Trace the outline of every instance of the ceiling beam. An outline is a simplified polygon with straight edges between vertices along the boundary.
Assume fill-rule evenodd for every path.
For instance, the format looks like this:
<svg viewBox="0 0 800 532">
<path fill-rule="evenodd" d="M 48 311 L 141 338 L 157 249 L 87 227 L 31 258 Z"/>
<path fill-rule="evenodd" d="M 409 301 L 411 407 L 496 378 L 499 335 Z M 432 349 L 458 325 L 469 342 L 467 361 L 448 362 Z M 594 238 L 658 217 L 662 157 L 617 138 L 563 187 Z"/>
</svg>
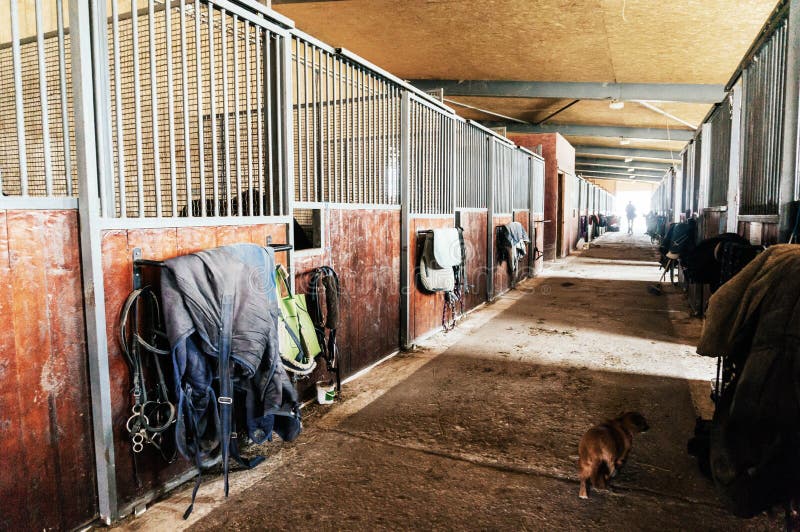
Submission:
<svg viewBox="0 0 800 532">
<path fill-rule="evenodd" d="M 651 170 L 665 172 L 673 165 L 669 163 L 657 163 L 636 161 L 632 161 L 627 163 L 622 160 L 595 158 L 582 156 L 576 156 L 576 164 L 580 166 L 597 166 L 622 168 L 626 169 L 631 167 L 643 170 Z"/>
<path fill-rule="evenodd" d="M 695 132 L 688 130 L 676 130 L 672 129 L 614 126 L 581 125 L 575 124 L 556 124 L 552 123 L 536 125 L 507 123 L 499 123 L 483 124 L 489 127 L 506 127 L 509 133 L 559 133 L 565 136 L 603 137 L 649 140 L 657 140 L 687 142 L 693 139 Z"/>
<path fill-rule="evenodd" d="M 659 150 L 622 147 L 591 146 L 583 145 L 579 145 L 574 147 L 578 156 L 593 156 L 600 155 L 618 157 L 627 157 L 653 159 L 658 159 L 676 162 L 680 162 L 680 154 L 676 151 Z"/>
<path fill-rule="evenodd" d="M 650 178 L 659 180 L 663 177 L 663 173 L 653 173 L 640 171 L 628 172 L 624 170 L 611 168 L 612 169 L 600 169 L 593 168 L 589 169 L 576 169 L 575 172 L 581 174 L 613 175 L 631 176 L 643 178 Z"/>
<path fill-rule="evenodd" d="M 630 178 L 630 176 L 626 176 L 620 175 L 616 176 L 608 175 L 596 175 L 584 173 L 579 173 L 579 175 L 585 179 L 608 180 L 616 180 L 634 182 L 643 182 L 656 183 L 660 182 L 660 179 L 648 178 Z"/>
<path fill-rule="evenodd" d="M 636 100 L 670 102 L 701 103 L 711 104 L 720 102 L 725 96 L 725 85 L 622 83 L 584 82 L 564 82 L 464 80 L 411 80 L 411 83 L 422 90 L 443 89 L 446 96 L 456 96 L 577 99 L 582 100 L 612 100 L 631 101 Z"/>
<path fill-rule="evenodd" d="M 626 168 L 598 166 L 580 166 L 576 168 L 576 172 L 598 173 L 605 174 L 607 173 L 612 174 L 633 174 L 638 176 L 658 178 L 662 178 L 666 172 L 634 169 L 634 172 L 628 172 Z"/>
</svg>

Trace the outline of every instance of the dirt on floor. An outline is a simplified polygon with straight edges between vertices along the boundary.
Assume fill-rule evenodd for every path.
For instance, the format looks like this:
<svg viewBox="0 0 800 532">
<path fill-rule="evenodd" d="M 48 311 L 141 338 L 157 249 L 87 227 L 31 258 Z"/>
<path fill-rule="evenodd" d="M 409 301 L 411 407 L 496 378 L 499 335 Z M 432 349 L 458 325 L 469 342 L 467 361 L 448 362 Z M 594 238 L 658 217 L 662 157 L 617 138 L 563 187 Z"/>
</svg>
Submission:
<svg viewBox="0 0 800 532">
<path fill-rule="evenodd" d="M 526 282 L 463 321 L 455 332 L 432 337 L 414 351 L 397 356 L 344 388 L 344 400 L 331 408 L 315 407 L 305 410 L 305 432 L 295 444 L 274 444 L 264 450 L 271 456 L 263 467 L 234 474 L 230 499 L 222 500 L 219 479 L 202 484 L 195 511 L 188 522 L 180 519 L 191 494 L 185 489 L 122 525 L 131 529 L 283 529 L 287 530 L 382 529 L 504 529 L 713 530 L 781 528 L 777 517 L 739 520 L 728 513 L 686 449 L 697 415 L 710 416 L 710 392 L 716 361 L 694 354 L 702 322 L 690 317 L 684 296 L 665 284 L 661 296 L 647 290 L 660 277 L 654 249 L 644 238 L 609 233 L 578 255 L 551 265 L 540 278 Z M 642 412 L 651 426 L 647 433 L 636 437 L 630 457 L 607 491 L 592 491 L 588 501 L 578 499 L 577 446 L 582 434 L 594 424 L 628 409 Z"/>
</svg>

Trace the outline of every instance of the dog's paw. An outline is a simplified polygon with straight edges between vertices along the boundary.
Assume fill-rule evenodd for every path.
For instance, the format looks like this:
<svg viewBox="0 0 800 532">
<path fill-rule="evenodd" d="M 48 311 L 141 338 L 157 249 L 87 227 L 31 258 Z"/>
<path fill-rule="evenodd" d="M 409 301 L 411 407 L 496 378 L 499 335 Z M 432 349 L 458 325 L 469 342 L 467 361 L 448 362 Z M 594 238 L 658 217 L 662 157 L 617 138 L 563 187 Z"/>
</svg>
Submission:
<svg viewBox="0 0 800 532">
<path fill-rule="evenodd" d="M 579 494 L 579 498 L 583 500 L 587 500 L 588 499 L 588 495 L 584 494 L 580 495 Z"/>
</svg>

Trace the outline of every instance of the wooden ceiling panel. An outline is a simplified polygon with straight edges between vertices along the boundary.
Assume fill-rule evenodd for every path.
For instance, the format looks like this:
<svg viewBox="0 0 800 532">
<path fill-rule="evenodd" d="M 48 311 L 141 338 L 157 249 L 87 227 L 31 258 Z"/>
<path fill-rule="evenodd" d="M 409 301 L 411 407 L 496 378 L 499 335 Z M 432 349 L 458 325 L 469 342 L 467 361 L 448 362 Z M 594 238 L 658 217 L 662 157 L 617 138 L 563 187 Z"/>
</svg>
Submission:
<svg viewBox="0 0 800 532">
<path fill-rule="evenodd" d="M 580 102 L 554 117 L 549 123 L 554 124 L 559 123 L 570 124 L 607 125 L 611 124 L 632 127 L 652 127 L 656 128 L 689 129 L 687 126 L 634 102 L 626 102 L 624 108 L 620 110 L 610 109 L 608 101 L 587 101 Z M 687 122 L 699 125 L 712 106 L 705 104 L 696 104 L 659 102 L 652 104 L 659 108 Z"/>
<path fill-rule="evenodd" d="M 620 82 L 661 83 L 667 82 L 726 83 L 777 2 L 776 0 L 687 0 L 654 2 L 650 0 L 602 0 L 603 14 L 616 80 Z"/>
<path fill-rule="evenodd" d="M 648 0 L 494 0 L 438 0 L 403 2 L 395 0 L 344 0 L 335 2 L 283 4 L 274 7 L 295 21 L 298 27 L 333 45 L 346 47 L 399 76 L 409 79 L 459 79 L 676 83 L 725 83 L 775 5 L 777 0 L 679 0 L 668 2 Z"/>
</svg>

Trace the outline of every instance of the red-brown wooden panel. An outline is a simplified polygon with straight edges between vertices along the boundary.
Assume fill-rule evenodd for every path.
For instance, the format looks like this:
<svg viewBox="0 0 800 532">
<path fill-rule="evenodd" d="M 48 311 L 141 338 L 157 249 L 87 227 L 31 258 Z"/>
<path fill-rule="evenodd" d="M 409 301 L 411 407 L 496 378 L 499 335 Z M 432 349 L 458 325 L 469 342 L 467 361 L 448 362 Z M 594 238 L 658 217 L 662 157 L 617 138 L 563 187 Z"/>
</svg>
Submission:
<svg viewBox="0 0 800 532">
<path fill-rule="evenodd" d="M 418 273 L 419 269 L 419 261 L 423 250 L 424 238 L 417 232 L 431 229 L 453 227 L 455 219 L 451 216 L 440 218 L 411 218 L 409 231 L 411 267 L 410 271 L 414 272 L 413 280 L 409 292 L 409 299 L 410 329 L 412 338 L 419 338 L 441 327 L 442 313 L 444 303 L 443 294 L 439 293 L 432 294 L 425 291 L 421 286 Z"/>
<path fill-rule="evenodd" d="M 323 213 L 324 248 L 319 251 L 297 253 L 295 257 L 297 293 L 307 292 L 310 271 L 322 265 L 332 266 L 339 274 L 341 316 L 337 337 L 342 366 L 342 377 L 351 374 L 396 350 L 399 344 L 399 243 L 400 216 L 398 210 L 366 210 L 330 209 Z M 316 379 L 327 378 L 327 373 L 321 368 L 308 381 L 309 388 Z"/>
<path fill-rule="evenodd" d="M 7 211 L 0 219 L 0 283 L 4 289 L 0 310 L 5 318 L 5 331 L 0 337 L 4 357 L 0 364 L 0 446 L 5 464 L 25 464 L 21 467 L 0 467 L 1 529 L 65 529 L 77 527 L 93 518 L 96 513 L 89 393 L 85 349 L 80 269 L 77 250 L 77 213 L 73 211 Z M 81 493 L 74 492 L 73 486 L 81 486 Z"/>
<path fill-rule="evenodd" d="M 461 211 L 460 216 L 460 224 L 464 231 L 464 237 L 467 257 L 466 264 L 467 281 L 470 289 L 464 296 L 464 310 L 469 310 L 478 306 L 486 301 L 487 291 L 487 212 L 473 211 Z"/>
</svg>

